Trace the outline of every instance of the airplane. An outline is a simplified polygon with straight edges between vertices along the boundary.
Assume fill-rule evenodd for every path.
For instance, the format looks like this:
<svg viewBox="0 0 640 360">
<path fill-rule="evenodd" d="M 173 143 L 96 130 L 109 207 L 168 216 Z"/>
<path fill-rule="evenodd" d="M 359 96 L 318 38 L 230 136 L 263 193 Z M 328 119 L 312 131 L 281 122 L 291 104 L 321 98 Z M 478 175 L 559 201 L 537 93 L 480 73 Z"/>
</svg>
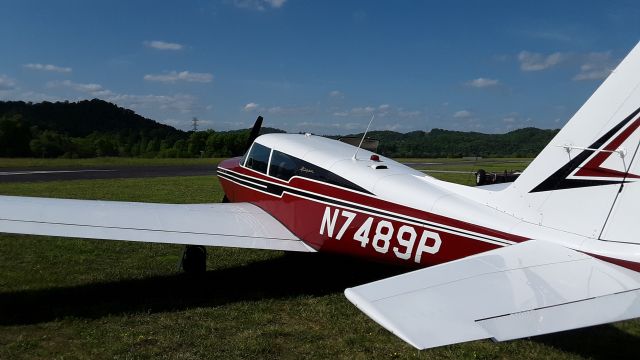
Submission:
<svg viewBox="0 0 640 360">
<path fill-rule="evenodd" d="M 367 259 L 412 267 L 410 272 L 344 290 L 347 298 L 372 319 L 412 346 L 422 349 L 487 338 L 499 342 L 640 317 L 640 239 L 638 221 L 640 206 L 640 47 L 639 43 L 514 182 L 471 187 L 441 181 L 376 153 L 341 142 L 308 134 L 270 134 L 257 136 L 263 119 L 258 118 L 249 138 L 249 148 L 244 156 L 221 161 L 216 172 L 225 194 L 223 203 L 183 205 L 0 196 L 0 232 L 86 238 L 186 244 L 182 267 L 187 271 L 204 271 L 205 246 L 221 246 L 346 254 Z"/>
</svg>

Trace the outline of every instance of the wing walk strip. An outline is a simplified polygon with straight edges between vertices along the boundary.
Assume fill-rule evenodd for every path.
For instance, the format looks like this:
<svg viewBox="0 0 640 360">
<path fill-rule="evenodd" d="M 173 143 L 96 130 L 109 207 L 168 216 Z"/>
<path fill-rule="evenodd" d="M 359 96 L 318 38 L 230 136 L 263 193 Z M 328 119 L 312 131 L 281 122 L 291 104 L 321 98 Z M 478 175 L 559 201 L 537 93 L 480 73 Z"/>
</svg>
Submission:
<svg viewBox="0 0 640 360">
<path fill-rule="evenodd" d="M 20 223 L 47 224 L 48 225 L 75 226 L 80 227 L 122 230 L 145 231 L 164 233 L 182 234 L 197 235 L 218 236 L 255 239 L 263 239 L 285 241 L 291 241 L 298 242 L 301 240 L 282 238 L 258 236 L 239 235 L 220 233 L 199 232 L 176 230 L 168 230 L 144 228 L 124 227 L 112 226 L 96 225 L 69 223 L 55 222 L 41 221 L 0 218 L 0 221 L 4 221 Z"/>
<path fill-rule="evenodd" d="M 312 192 L 255 178 L 225 169 L 218 168 L 218 176 L 232 182 L 272 196 L 282 197 L 284 193 L 325 204 L 347 208 L 369 214 L 418 225 L 438 229 L 450 233 L 481 241 L 503 246 L 516 244 L 516 242 L 500 238 L 493 237 L 468 231 L 463 229 L 450 227 L 446 225 L 431 222 L 409 216 L 396 213 L 347 201 L 336 199 L 335 198 Z M 351 190 L 344 188 L 339 189 L 351 192 Z M 358 195 L 369 196 L 369 195 L 358 193 Z"/>
</svg>

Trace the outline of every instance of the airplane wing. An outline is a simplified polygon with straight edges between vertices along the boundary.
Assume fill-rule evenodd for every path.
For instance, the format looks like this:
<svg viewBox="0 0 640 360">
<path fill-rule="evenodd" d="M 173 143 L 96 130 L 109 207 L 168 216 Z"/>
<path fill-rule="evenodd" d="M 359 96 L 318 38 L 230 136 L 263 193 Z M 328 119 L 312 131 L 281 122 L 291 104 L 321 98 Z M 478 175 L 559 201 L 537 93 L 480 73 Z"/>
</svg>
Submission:
<svg viewBox="0 0 640 360">
<path fill-rule="evenodd" d="M 633 318 L 640 316 L 640 273 L 602 261 L 588 255 L 551 243 L 532 240 L 441 265 L 420 270 L 345 290 L 348 299 L 375 321 L 414 347 L 421 349 L 486 338 L 501 341 L 561 331 Z"/>
<path fill-rule="evenodd" d="M 63 199 L 7 196 L 0 196 L 0 232 L 26 234 L 164 243 L 267 249 L 308 252 L 315 251 L 290 232 L 285 226 L 257 206 L 247 203 L 203 204 L 191 204 L 187 205 Z"/>
</svg>

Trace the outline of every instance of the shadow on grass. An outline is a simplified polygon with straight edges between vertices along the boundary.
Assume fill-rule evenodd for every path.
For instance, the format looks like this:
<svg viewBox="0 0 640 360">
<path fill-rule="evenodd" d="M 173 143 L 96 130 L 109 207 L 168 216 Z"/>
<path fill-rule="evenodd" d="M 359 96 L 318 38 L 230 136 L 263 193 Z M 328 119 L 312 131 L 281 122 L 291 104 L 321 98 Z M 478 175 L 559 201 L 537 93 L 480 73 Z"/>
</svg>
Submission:
<svg viewBox="0 0 640 360">
<path fill-rule="evenodd" d="M 336 256 L 317 254 L 287 254 L 281 257 L 226 269 L 210 271 L 196 277 L 180 273 L 172 275 L 82 285 L 78 286 L 0 293 L 0 325 L 22 325 L 46 322 L 65 317 L 73 317 L 94 319 L 109 315 L 142 312 L 166 312 L 204 306 L 218 306 L 239 301 L 296 297 L 302 295 L 322 295 L 339 292 L 349 287 L 358 285 L 408 271 L 406 268 L 393 267 Z"/>
<path fill-rule="evenodd" d="M 67 317 L 95 319 L 111 315 L 145 312 L 155 313 L 181 310 L 198 307 L 217 306 L 242 301 L 289 298 L 305 295 L 318 296 L 340 292 L 346 288 L 406 272 L 408 269 L 361 261 L 356 259 L 320 254 L 293 254 L 226 269 L 210 271 L 200 276 L 191 276 L 179 273 L 172 275 L 90 284 L 68 287 L 0 293 L 0 325 L 25 325 L 41 323 Z M 593 327 L 530 338 L 535 342 L 586 358 L 607 359 L 614 357 L 620 359 L 637 358 L 638 338 L 611 325 Z"/>
<path fill-rule="evenodd" d="M 640 339 L 636 336 L 625 332 L 610 324 L 609 324 L 539 336 L 531 338 L 532 341 L 586 358 L 597 359 L 638 359 L 638 345 Z"/>
</svg>

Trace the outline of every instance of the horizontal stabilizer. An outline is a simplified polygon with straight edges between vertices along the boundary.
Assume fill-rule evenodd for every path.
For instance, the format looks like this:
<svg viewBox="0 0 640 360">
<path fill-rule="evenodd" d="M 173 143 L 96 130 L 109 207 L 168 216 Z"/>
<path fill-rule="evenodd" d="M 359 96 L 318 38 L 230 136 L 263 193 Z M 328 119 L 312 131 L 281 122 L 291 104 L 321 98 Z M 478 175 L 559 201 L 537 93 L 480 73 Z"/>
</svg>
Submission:
<svg viewBox="0 0 640 360">
<path fill-rule="evenodd" d="M 345 290 L 347 298 L 375 321 L 418 349 L 422 349 L 468 341 L 489 338 L 499 341 L 544 334 L 633 318 L 640 316 L 640 274 L 564 247 L 546 242 L 532 240 L 441 265 L 416 271 Z"/>
<path fill-rule="evenodd" d="M 306 245 L 273 217 L 258 207 L 247 203 L 203 204 L 166 204 L 42 198 L 30 197 L 0 196 L 0 232 L 85 238 L 199 245 L 281 250 L 309 252 L 314 250 Z"/>
</svg>

